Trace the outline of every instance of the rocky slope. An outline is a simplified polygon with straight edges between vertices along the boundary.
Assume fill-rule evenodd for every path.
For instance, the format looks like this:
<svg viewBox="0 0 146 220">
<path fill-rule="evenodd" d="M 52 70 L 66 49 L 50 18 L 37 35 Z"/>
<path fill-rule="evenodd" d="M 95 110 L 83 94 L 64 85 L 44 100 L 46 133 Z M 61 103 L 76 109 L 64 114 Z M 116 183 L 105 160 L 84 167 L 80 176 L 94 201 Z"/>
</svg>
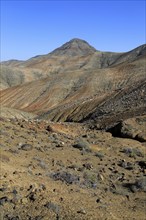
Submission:
<svg viewBox="0 0 146 220">
<path fill-rule="evenodd" d="M 145 130 L 146 126 L 146 78 L 145 71 L 146 45 L 141 46 L 129 52 L 125 53 L 99 52 L 86 42 L 79 39 L 74 39 L 47 55 L 37 56 L 26 61 L 20 61 L 12 60 L 1 63 L 1 86 L 0 98 L 1 102 L 0 121 L 1 130 L 0 135 L 0 158 L 1 162 L 0 193 L 0 220 L 7 220 L 102 220 L 145 220 L 146 167 L 146 156 L 145 152 L 146 142 Z"/>
<path fill-rule="evenodd" d="M 146 169 L 145 152 L 145 143 L 124 138 L 113 137 L 107 132 L 90 129 L 84 125 L 75 123 L 54 123 L 46 121 L 9 119 L 0 118 L 1 128 L 1 164 L 0 207 L 1 219 L 6 220 L 15 220 L 46 220 L 50 219 L 55 220 L 59 219 L 70 220 L 123 220 L 127 219 L 132 220 L 143 220 L 145 216 Z M 145 118 L 136 118 L 139 125 L 139 131 L 143 129 Z"/>
<path fill-rule="evenodd" d="M 125 62 L 130 62 L 135 60 L 143 56 L 146 52 L 146 46 L 143 45 L 129 52 L 125 53 L 102 52 L 97 50 L 91 46 L 85 41 L 75 38 L 50 53 L 46 55 L 39 55 L 25 61 L 12 60 L 3 62 L 1 64 L 1 72 L 0 76 L 1 88 L 2 89 L 14 86 L 23 83 L 32 81 L 46 77 L 51 75 L 63 73 L 73 71 L 73 73 L 78 70 L 85 71 L 91 71 L 116 65 Z"/>
<path fill-rule="evenodd" d="M 34 114 L 18 110 L 11 108 L 9 108 L 1 106 L 0 111 L 0 117 L 4 118 L 13 119 L 24 119 L 26 120 L 35 118 L 37 116 Z"/>
<path fill-rule="evenodd" d="M 131 113 L 133 116 L 145 114 L 145 96 L 146 98 L 145 85 L 146 80 L 145 73 L 145 46 L 141 46 L 130 52 L 120 56 L 117 60 L 113 59 L 114 54 L 110 56 L 110 61 L 112 64 L 108 68 L 109 62 L 108 54 L 105 58 L 102 54 L 102 62 L 98 63 L 100 59 L 91 59 L 86 65 L 87 68 L 83 67 L 75 71 L 71 70 L 65 70 L 64 65 L 60 71 L 60 72 L 52 74 L 46 78 L 9 88 L 1 91 L 0 95 L 1 99 L 1 104 L 4 106 L 38 114 L 38 119 L 46 119 L 58 121 L 70 121 L 83 122 L 87 121 L 102 128 L 106 128 L 112 126 L 118 121 L 128 118 Z M 75 49 L 77 46 L 76 40 L 74 40 L 51 53 L 47 56 L 60 57 L 57 59 L 63 59 L 80 60 L 78 55 L 64 56 L 67 53 L 71 51 L 75 41 Z M 26 68 L 31 64 L 33 66 L 40 65 L 39 61 L 40 57 L 37 57 L 25 62 Z M 87 54 L 87 56 L 81 56 L 81 58 L 89 58 L 89 56 L 101 56 L 101 52 L 94 52 L 96 51 L 87 45 L 87 49 L 84 45 L 86 52 L 88 47 L 89 47 L 89 54 L 92 50 L 92 55 Z M 70 65 L 69 60 L 67 60 L 68 66 L 76 68 L 74 62 Z M 46 58 L 46 63 L 50 62 L 50 58 Z M 79 50 L 79 54 L 81 53 L 80 48 L 83 48 L 80 45 Z M 53 54 L 58 54 L 58 56 Z"/>
</svg>

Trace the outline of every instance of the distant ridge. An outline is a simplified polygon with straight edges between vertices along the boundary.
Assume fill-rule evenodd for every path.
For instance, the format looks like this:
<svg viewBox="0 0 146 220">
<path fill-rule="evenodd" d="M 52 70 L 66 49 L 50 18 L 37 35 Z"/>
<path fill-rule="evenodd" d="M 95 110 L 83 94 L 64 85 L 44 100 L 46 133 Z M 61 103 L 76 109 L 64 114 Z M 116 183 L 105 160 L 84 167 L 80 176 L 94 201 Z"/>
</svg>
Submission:
<svg viewBox="0 0 146 220">
<path fill-rule="evenodd" d="M 77 38 L 75 38 L 48 54 L 37 56 L 25 61 L 12 60 L 1 63 L 1 92 L 0 96 L 1 100 L 1 105 L 13 109 L 22 110 L 27 112 L 37 114 L 39 119 L 45 119 L 55 121 L 64 121 L 83 122 L 103 128 L 108 128 L 114 125 L 120 120 L 126 119 L 132 115 L 141 115 L 145 114 L 145 104 L 146 92 L 145 88 L 146 84 L 145 63 L 146 59 L 146 45 L 142 45 L 128 52 L 123 53 L 119 53 L 98 51 L 85 41 Z M 18 114 L 15 110 L 13 114 Z"/>
</svg>

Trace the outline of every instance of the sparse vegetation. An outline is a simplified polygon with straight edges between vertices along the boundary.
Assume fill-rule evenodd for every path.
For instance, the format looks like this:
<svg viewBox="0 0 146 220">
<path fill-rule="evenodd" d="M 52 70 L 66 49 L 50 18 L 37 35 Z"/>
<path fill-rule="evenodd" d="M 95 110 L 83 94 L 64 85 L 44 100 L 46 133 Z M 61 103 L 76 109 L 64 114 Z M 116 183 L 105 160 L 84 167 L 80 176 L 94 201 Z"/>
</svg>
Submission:
<svg viewBox="0 0 146 220">
<path fill-rule="evenodd" d="M 98 52 L 86 42 L 79 39 L 74 39 L 51 53 L 43 56 L 37 56 L 26 61 L 11 60 L 1 64 L 1 114 L 0 118 L 1 130 L 0 144 L 1 164 L 0 206 L 1 220 L 110 220 L 114 219 L 123 220 L 145 219 L 146 166 L 145 155 L 145 144 L 146 140 L 145 131 L 145 90 L 146 86 L 145 75 L 145 44 L 127 53 Z"/>
<path fill-rule="evenodd" d="M 83 151 L 90 152 L 91 151 L 90 144 L 87 142 L 81 139 L 79 139 L 73 146 L 73 147 Z"/>
</svg>

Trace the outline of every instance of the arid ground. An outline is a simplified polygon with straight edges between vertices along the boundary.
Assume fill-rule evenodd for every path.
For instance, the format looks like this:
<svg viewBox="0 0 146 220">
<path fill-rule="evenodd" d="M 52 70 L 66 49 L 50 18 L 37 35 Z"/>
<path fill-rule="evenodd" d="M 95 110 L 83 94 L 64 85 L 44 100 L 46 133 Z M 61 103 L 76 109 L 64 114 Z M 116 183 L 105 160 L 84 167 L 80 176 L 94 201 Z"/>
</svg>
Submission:
<svg viewBox="0 0 146 220">
<path fill-rule="evenodd" d="M 85 41 L 78 39 L 74 39 L 46 55 L 40 55 L 25 61 L 12 60 L 1 63 L 1 89 L 0 93 L 1 107 L 0 121 L 1 127 L 0 145 L 1 163 L 0 208 L 1 220 L 120 220 L 146 220 L 146 117 L 146 44 L 125 53 L 102 52 L 95 49 Z"/>
</svg>

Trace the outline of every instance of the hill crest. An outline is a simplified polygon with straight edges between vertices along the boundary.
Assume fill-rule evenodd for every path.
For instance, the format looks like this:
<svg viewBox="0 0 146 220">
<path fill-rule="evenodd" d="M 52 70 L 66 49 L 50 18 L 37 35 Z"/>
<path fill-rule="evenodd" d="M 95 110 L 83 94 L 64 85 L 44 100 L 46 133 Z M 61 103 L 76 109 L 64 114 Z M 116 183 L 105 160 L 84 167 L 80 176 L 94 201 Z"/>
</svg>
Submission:
<svg viewBox="0 0 146 220">
<path fill-rule="evenodd" d="M 56 49 L 49 54 L 57 56 L 63 55 L 72 56 L 81 56 L 88 55 L 92 54 L 97 51 L 94 47 L 92 47 L 89 43 L 84 40 L 82 40 L 78 38 L 74 38 L 68 42 L 64 44 L 60 47 Z"/>
</svg>

